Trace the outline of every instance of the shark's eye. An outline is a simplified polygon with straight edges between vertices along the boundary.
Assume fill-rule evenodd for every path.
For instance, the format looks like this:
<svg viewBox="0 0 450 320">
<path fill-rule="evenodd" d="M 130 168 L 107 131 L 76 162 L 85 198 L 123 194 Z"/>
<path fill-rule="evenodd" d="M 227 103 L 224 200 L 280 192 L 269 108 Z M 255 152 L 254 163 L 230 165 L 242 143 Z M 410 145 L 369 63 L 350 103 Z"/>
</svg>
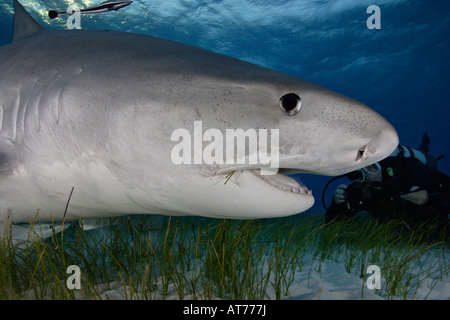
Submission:
<svg viewBox="0 0 450 320">
<path fill-rule="evenodd" d="M 297 94 L 293 93 L 288 93 L 280 98 L 279 104 L 284 113 L 290 116 L 292 116 L 298 113 L 301 107 L 301 99 Z"/>
</svg>

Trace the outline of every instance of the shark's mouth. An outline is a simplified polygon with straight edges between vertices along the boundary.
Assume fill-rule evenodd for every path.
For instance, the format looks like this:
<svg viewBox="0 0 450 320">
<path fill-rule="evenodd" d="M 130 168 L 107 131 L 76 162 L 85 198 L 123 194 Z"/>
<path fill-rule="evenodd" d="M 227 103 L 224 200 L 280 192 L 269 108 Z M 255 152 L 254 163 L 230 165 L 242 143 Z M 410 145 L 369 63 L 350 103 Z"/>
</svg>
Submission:
<svg viewBox="0 0 450 320">
<path fill-rule="evenodd" d="M 230 175 L 231 173 L 234 175 L 234 171 L 237 173 L 246 171 L 252 174 L 271 186 L 283 191 L 301 195 L 305 195 L 312 196 L 312 191 L 306 188 L 306 186 L 298 179 L 294 179 L 284 174 L 285 171 L 287 173 L 291 170 L 279 170 L 278 173 L 274 174 L 267 175 L 261 174 L 261 169 L 240 168 L 236 167 L 232 169 L 228 168 L 217 171 L 216 173 L 221 175 L 226 174 Z"/>
<path fill-rule="evenodd" d="M 281 190 L 288 192 L 296 193 L 304 195 L 312 195 L 312 191 L 307 189 L 306 187 L 297 180 L 295 180 L 281 173 L 270 175 L 261 175 L 261 170 L 247 170 L 252 173 L 267 183 Z"/>
</svg>

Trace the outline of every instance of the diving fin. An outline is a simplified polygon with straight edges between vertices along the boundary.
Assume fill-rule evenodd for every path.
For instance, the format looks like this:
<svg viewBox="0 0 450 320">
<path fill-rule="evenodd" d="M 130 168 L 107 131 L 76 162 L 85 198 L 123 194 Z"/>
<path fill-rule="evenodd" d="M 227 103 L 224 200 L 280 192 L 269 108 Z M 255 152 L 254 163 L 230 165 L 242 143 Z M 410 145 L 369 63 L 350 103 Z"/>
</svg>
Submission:
<svg viewBox="0 0 450 320">
<path fill-rule="evenodd" d="M 419 147 L 418 146 L 418 150 L 426 152 L 430 152 L 429 149 L 428 145 L 429 145 L 431 141 L 428 136 L 428 134 L 429 133 L 425 132 L 422 137 L 421 143 Z"/>
</svg>

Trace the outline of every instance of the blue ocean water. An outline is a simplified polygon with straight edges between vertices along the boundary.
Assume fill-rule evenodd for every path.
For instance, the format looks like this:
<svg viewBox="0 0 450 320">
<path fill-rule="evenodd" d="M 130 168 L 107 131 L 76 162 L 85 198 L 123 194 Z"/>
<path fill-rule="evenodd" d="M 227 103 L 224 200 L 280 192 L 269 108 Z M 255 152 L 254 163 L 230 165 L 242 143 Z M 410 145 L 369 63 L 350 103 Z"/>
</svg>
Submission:
<svg viewBox="0 0 450 320">
<path fill-rule="evenodd" d="M 430 150 L 435 156 L 446 155 L 439 163 L 439 169 L 450 175 L 450 146 L 448 142 L 450 135 L 450 108 L 448 99 L 450 66 L 450 1 L 400 0 L 285 0 L 270 1 L 242 0 L 190 0 L 134 0 L 131 5 L 116 12 L 81 16 L 82 29 L 103 29 L 142 33 L 187 43 L 294 75 L 317 83 L 367 104 L 388 119 L 397 130 L 402 144 L 417 147 L 424 132 L 428 132 L 431 139 Z M 19 0 L 22 4 L 41 25 L 49 29 L 66 29 L 66 18 L 50 20 L 47 15 L 49 8 L 65 11 L 68 5 L 74 3 L 83 8 L 97 4 L 102 1 L 84 0 L 67 1 L 61 0 Z M 13 12 L 11 0 L 0 0 L 0 45 L 9 43 L 12 34 Z M 321 209 L 320 195 L 325 184 L 331 177 L 305 176 L 300 177 L 316 196 L 316 209 Z M 365 23 L 372 14 L 365 12 L 370 5 L 377 5 L 380 9 L 381 29 L 369 29 Z"/>
</svg>

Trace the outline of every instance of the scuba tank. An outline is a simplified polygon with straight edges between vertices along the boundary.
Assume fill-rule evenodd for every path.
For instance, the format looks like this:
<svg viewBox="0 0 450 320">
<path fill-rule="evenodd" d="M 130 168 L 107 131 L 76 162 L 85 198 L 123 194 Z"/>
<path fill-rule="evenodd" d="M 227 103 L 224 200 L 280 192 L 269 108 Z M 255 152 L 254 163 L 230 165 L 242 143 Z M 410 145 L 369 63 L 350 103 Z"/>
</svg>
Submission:
<svg viewBox="0 0 450 320">
<path fill-rule="evenodd" d="M 434 170 L 437 170 L 437 163 L 438 159 L 434 158 L 429 152 L 415 149 L 408 147 L 409 146 L 398 145 L 397 147 L 389 157 L 395 157 L 414 158 L 418 160 L 428 167 Z"/>
<path fill-rule="evenodd" d="M 435 157 L 431 154 L 428 146 L 431 142 L 426 131 L 422 136 L 421 145 L 416 149 L 401 145 L 398 146 L 390 156 L 399 156 L 410 157 L 415 158 L 419 160 L 428 167 L 433 170 L 437 170 L 437 165 L 438 161 L 445 157 L 443 155 Z"/>
</svg>

